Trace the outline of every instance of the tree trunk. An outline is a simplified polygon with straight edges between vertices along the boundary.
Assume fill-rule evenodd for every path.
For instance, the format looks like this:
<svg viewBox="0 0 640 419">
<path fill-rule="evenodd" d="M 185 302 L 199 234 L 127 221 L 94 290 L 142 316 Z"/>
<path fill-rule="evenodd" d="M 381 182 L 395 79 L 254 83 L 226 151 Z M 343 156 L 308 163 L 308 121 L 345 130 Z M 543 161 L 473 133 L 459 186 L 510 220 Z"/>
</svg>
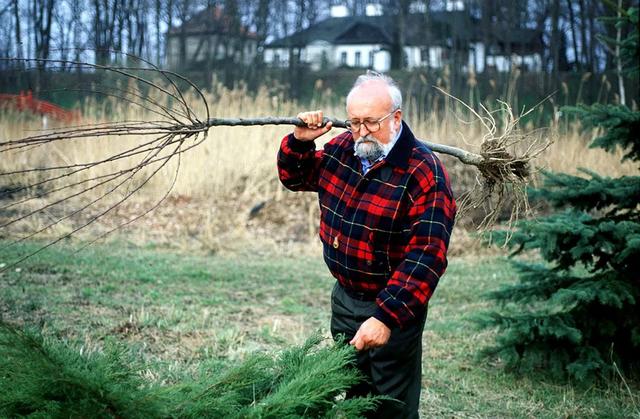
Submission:
<svg viewBox="0 0 640 419">
<path fill-rule="evenodd" d="M 103 65 L 109 64 L 110 51 L 114 46 L 116 27 L 116 18 L 119 14 L 120 8 L 119 9 L 120 0 L 114 0 L 111 5 L 108 0 L 94 0 L 94 26 L 93 30 L 94 36 L 94 45 L 96 57 L 96 63 Z"/>
<path fill-rule="evenodd" d="M 179 38 L 179 47 L 180 61 L 179 66 L 184 68 L 188 67 L 187 56 L 187 45 L 186 25 L 185 25 L 188 15 L 189 4 L 189 0 L 183 0 L 180 9 L 180 16 L 181 24 Z"/>
<path fill-rule="evenodd" d="M 622 69 L 622 59 L 620 53 L 620 45 L 622 33 L 622 27 L 618 26 L 616 29 L 616 38 L 615 55 L 616 65 L 618 80 L 619 93 L 620 97 L 620 104 L 624 106 L 626 105 L 626 96 L 623 76 Z M 618 21 L 621 21 L 621 16 L 623 5 L 622 0 L 618 0 L 617 11 L 617 15 Z"/>
<path fill-rule="evenodd" d="M 73 31 L 74 58 L 76 62 L 80 62 L 81 48 L 84 46 L 81 44 L 82 22 L 81 16 L 83 11 L 80 2 L 73 2 L 72 8 L 73 22 Z M 80 80 L 81 70 L 80 66 L 76 66 L 76 74 Z"/>
<path fill-rule="evenodd" d="M 270 5 L 270 0 L 259 0 L 258 6 L 256 14 L 256 25 L 257 45 L 259 53 L 256 57 L 258 65 L 262 64 L 262 48 L 266 39 L 268 32 L 268 25 Z"/>
<path fill-rule="evenodd" d="M 161 35 L 160 28 L 162 5 L 162 0 L 155 0 L 155 8 L 154 23 L 156 35 L 155 65 L 160 66 L 161 62 Z"/>
<path fill-rule="evenodd" d="M 572 0 L 567 0 L 567 6 L 569 14 L 569 22 L 571 31 L 572 41 L 572 45 L 574 52 L 574 64 L 578 71 L 582 71 L 582 68 L 579 57 L 579 53 L 577 45 L 576 27 L 574 14 Z"/>
<path fill-rule="evenodd" d="M 506 11 L 506 22 L 502 22 L 502 26 L 504 35 L 505 55 L 507 59 L 509 66 L 509 72 L 513 72 L 512 51 L 513 42 L 511 38 L 511 27 L 516 24 L 515 11 L 513 6 Z M 505 16 L 504 14 L 501 15 Z"/>
<path fill-rule="evenodd" d="M 34 20 L 34 30 L 35 52 L 35 56 L 39 59 L 45 60 L 49 58 L 50 45 L 51 39 L 51 30 L 53 19 L 53 9 L 55 5 L 55 0 L 33 0 L 31 13 Z M 39 62 L 37 66 L 39 70 L 43 70 L 45 66 L 45 62 Z"/>
<path fill-rule="evenodd" d="M 592 72 L 596 73 L 598 69 L 598 61 L 596 55 L 596 36 L 597 30 L 595 25 L 596 7 L 596 0 L 589 0 L 589 13 L 588 17 L 589 25 L 589 60 L 591 64 L 592 68 Z"/>
<path fill-rule="evenodd" d="M 13 11 L 15 23 L 16 52 L 18 60 L 24 57 L 22 45 L 21 29 L 20 25 L 20 21 L 18 0 L 13 0 Z M 22 61 L 19 61 L 17 65 L 22 66 Z"/>
<path fill-rule="evenodd" d="M 482 32 L 484 48 L 483 61 L 483 71 L 487 71 L 487 56 L 490 54 L 493 40 L 493 32 L 494 26 L 491 21 L 491 17 L 494 15 L 495 9 L 494 2 L 491 0 L 481 1 L 482 7 L 482 14 L 481 18 L 482 22 Z"/>
<path fill-rule="evenodd" d="M 613 70 L 617 72 L 617 61 L 615 51 L 611 51 L 611 53 L 605 55 L 606 61 L 605 70 Z M 604 29 L 605 33 L 604 34 L 607 38 L 612 40 L 617 39 L 618 35 L 618 31 L 614 24 L 604 24 Z M 606 7 L 599 12 L 600 16 L 609 16 L 615 11 L 616 5 L 611 7 Z M 618 2 L 615 3 L 618 4 Z"/>
<path fill-rule="evenodd" d="M 431 4 L 431 0 L 424 0 L 425 9 L 424 18 L 424 24 L 425 24 L 423 33 L 424 35 L 424 42 L 426 53 L 426 66 L 428 72 L 431 66 L 430 59 L 430 50 L 432 45 L 431 28 L 431 9 L 430 11 Z"/>
<path fill-rule="evenodd" d="M 404 58 L 404 49 L 406 42 L 406 17 L 408 10 L 409 0 L 398 0 L 395 1 L 397 17 L 396 18 L 396 27 L 394 33 L 394 37 L 391 55 L 391 69 L 402 69 L 405 67 Z"/>
<path fill-rule="evenodd" d="M 144 47 L 148 44 L 147 37 L 147 30 L 148 26 L 146 10 L 147 10 L 148 6 L 147 2 L 144 0 L 140 2 L 141 4 L 136 11 L 136 33 L 138 34 L 137 55 L 144 58 Z M 151 57 L 147 55 L 146 59 L 151 59 Z"/>
<path fill-rule="evenodd" d="M 560 42 L 559 22 L 560 4 L 560 0 L 553 0 L 552 7 L 552 19 L 551 23 L 552 27 L 551 40 L 551 51 L 553 68 L 552 66 L 552 85 L 554 89 L 558 87 L 559 81 Z"/>
<path fill-rule="evenodd" d="M 586 19 L 586 12 L 585 7 L 584 0 L 579 0 L 580 18 L 581 25 L 580 26 L 580 30 L 582 49 L 581 47 L 582 62 L 584 63 L 584 67 L 590 71 L 593 71 L 592 63 L 590 61 L 588 52 L 587 33 L 588 23 Z"/>
</svg>

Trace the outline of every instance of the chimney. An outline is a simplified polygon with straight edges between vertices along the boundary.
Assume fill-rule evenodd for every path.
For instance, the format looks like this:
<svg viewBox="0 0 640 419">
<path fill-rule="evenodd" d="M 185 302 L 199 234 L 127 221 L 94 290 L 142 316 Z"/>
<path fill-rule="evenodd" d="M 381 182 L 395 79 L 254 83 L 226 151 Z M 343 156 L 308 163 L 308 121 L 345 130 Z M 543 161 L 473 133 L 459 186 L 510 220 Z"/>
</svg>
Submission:
<svg viewBox="0 0 640 419">
<path fill-rule="evenodd" d="M 446 10 L 449 11 L 460 11 L 464 10 L 464 2 L 461 0 L 448 0 L 446 3 Z"/>
<path fill-rule="evenodd" d="M 365 11 L 366 16 L 381 16 L 383 13 L 382 5 L 378 3 L 369 3 L 371 4 L 366 4 Z"/>
<path fill-rule="evenodd" d="M 422 0 L 418 0 L 410 3 L 409 9 L 409 13 L 414 14 L 424 14 L 426 11 L 426 5 L 424 1 Z"/>
<path fill-rule="evenodd" d="M 331 6 L 331 10 L 330 11 L 331 17 L 346 17 L 349 15 L 347 6 L 343 5 L 333 5 L 335 6 Z"/>
</svg>

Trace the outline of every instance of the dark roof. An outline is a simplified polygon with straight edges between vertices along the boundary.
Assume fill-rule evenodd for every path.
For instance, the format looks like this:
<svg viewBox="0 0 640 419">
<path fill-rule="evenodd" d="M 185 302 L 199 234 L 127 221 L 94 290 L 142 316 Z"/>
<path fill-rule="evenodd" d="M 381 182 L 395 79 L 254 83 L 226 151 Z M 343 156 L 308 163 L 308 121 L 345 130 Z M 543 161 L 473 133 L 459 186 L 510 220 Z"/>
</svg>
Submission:
<svg viewBox="0 0 640 419">
<path fill-rule="evenodd" d="M 177 27 L 170 28 L 168 32 L 169 37 L 184 33 L 189 34 L 224 34 L 238 36 L 245 36 L 251 38 L 255 38 L 256 34 L 248 30 L 248 28 L 224 13 L 223 9 L 218 6 L 208 7 L 195 14 L 182 25 Z"/>
<path fill-rule="evenodd" d="M 341 44 L 369 44 L 378 43 L 389 44 L 393 41 L 389 37 L 388 33 L 380 27 L 373 25 L 369 22 L 355 22 L 339 35 L 334 38 L 334 43 Z"/>
<path fill-rule="evenodd" d="M 314 41 L 326 41 L 334 44 L 336 37 L 343 33 L 346 28 L 351 26 L 354 21 L 352 18 L 344 17 L 337 18 L 333 17 L 320 22 L 309 27 L 301 31 L 277 40 L 270 42 L 268 46 L 277 47 L 286 46 L 303 47 Z"/>
<path fill-rule="evenodd" d="M 525 54 L 535 52 L 539 52 L 543 50 L 543 43 L 542 32 L 537 30 L 526 28 L 518 28 L 504 29 L 494 28 L 493 35 L 499 47 L 504 51 L 506 51 L 506 45 L 511 43 L 511 51 L 515 53 Z"/>
<path fill-rule="evenodd" d="M 389 46 L 393 43 L 396 27 L 395 20 L 398 16 L 364 16 L 332 17 L 317 23 L 301 31 L 286 37 L 272 41 L 266 46 L 275 48 L 282 47 L 293 47 L 300 48 L 319 40 L 326 41 L 335 45 L 356 44 L 381 44 Z M 452 42 L 467 43 L 483 40 L 483 28 L 478 19 L 471 17 L 466 11 L 442 12 L 429 13 L 429 25 L 427 33 L 425 14 L 411 14 L 406 16 L 405 35 L 405 45 L 424 46 L 428 35 L 431 45 L 453 46 Z M 506 44 L 510 43 L 512 52 L 521 54 L 541 51 L 543 47 L 541 31 L 525 28 L 513 28 L 505 25 L 501 27 L 492 27 L 493 38 L 500 49 L 506 51 Z"/>
<path fill-rule="evenodd" d="M 315 41 L 321 40 L 336 44 L 368 44 L 372 43 L 389 44 L 393 42 L 396 29 L 395 15 L 387 15 L 385 16 L 363 16 L 331 17 L 315 24 L 301 31 L 269 43 L 267 47 L 303 47 Z M 429 35 L 432 44 L 446 44 L 447 38 L 454 37 L 461 40 L 470 40 L 473 36 L 474 21 L 466 12 L 432 12 L 430 16 Z M 425 27 L 425 14 L 411 14 L 406 16 L 405 35 L 405 44 L 410 45 L 423 45 L 427 35 Z"/>
</svg>

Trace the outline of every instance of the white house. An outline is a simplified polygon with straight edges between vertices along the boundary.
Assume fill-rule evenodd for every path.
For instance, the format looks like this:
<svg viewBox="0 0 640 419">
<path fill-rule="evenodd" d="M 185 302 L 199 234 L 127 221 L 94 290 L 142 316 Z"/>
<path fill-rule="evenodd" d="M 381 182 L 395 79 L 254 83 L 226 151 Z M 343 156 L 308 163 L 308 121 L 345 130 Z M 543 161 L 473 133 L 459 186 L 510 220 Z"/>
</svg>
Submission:
<svg viewBox="0 0 640 419">
<path fill-rule="evenodd" d="M 196 14 L 181 26 L 170 28 L 166 35 L 167 44 L 166 51 L 167 66 L 172 69 L 199 68 L 205 68 L 217 63 L 250 65 L 257 54 L 257 36 L 245 26 L 238 24 L 234 24 L 232 19 L 225 15 L 224 11 L 220 6 L 206 8 Z"/>
<path fill-rule="evenodd" d="M 410 69 L 421 67 L 441 68 L 451 59 L 453 50 L 466 56 L 466 66 L 478 73 L 485 71 L 483 54 L 487 54 L 486 65 L 499 71 L 507 71 L 512 64 L 523 65 L 530 70 L 541 70 L 542 43 L 540 33 L 530 29 L 496 30 L 492 33 L 493 44 L 488 47 L 482 43 L 482 29 L 478 20 L 465 11 L 461 1 L 451 1 L 445 11 L 430 12 L 428 29 L 423 8 L 418 7 L 420 2 L 413 3 L 410 11 L 414 12 L 406 16 L 404 51 L 405 68 Z M 391 53 L 396 35 L 396 16 L 384 16 L 380 5 L 367 5 L 365 16 L 349 16 L 345 6 L 332 6 L 330 17 L 290 36 L 275 40 L 266 45 L 264 51 L 264 62 L 276 67 L 287 67 L 291 56 L 300 56 L 300 62 L 306 64 L 313 70 L 340 67 L 369 68 L 383 72 L 391 68 Z"/>
</svg>

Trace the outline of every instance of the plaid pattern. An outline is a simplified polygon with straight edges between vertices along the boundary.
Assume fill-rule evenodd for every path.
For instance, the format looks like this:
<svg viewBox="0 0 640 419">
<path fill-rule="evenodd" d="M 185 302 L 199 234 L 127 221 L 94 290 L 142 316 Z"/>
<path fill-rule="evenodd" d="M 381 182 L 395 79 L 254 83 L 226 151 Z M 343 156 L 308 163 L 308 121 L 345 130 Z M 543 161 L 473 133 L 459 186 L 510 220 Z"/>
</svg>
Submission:
<svg viewBox="0 0 640 419">
<path fill-rule="evenodd" d="M 418 141 L 403 121 L 402 134 L 386 158 L 376 163 L 363 177 L 361 161 L 354 154 L 354 142 L 351 132 L 346 132 L 334 138 L 320 150 L 315 150 L 315 142 L 302 142 L 289 135 L 283 139 L 278 156 L 279 179 L 291 191 L 318 191 L 321 214 L 320 233 L 325 261 L 333 275 L 346 290 L 368 296 L 377 301 L 378 309 L 374 316 L 391 328 L 395 326 L 403 327 L 423 318 L 429 300 L 447 265 L 446 252 L 455 217 L 456 207 L 447 174 L 438 158 L 422 143 Z"/>
</svg>

